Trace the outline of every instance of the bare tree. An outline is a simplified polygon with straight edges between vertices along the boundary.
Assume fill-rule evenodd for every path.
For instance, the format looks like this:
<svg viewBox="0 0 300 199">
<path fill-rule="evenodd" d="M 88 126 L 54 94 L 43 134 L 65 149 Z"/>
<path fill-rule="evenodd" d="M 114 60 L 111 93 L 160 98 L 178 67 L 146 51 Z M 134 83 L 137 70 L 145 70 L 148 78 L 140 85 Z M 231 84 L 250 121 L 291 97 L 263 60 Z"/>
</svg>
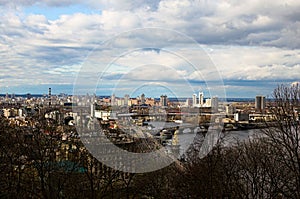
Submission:
<svg viewBox="0 0 300 199">
<path fill-rule="evenodd" d="M 281 165 L 287 175 L 286 174 L 286 179 L 282 179 L 281 183 L 284 188 L 283 193 L 286 197 L 295 198 L 300 198 L 300 134 L 299 121 L 300 99 L 300 88 L 298 84 L 290 86 L 280 85 L 274 90 L 273 95 L 274 100 L 271 110 L 274 118 L 274 122 L 270 124 L 268 128 L 262 131 L 266 137 L 264 140 L 271 146 L 273 151 L 276 158 L 277 163 Z"/>
</svg>

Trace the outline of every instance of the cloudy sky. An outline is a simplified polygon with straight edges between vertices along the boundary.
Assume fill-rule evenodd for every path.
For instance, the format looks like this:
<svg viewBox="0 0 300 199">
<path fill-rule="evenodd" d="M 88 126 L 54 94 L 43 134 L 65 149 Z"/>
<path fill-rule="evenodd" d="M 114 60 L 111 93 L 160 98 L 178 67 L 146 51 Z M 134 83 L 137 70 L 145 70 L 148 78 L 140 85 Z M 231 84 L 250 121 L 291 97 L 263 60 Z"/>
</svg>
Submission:
<svg viewBox="0 0 300 199">
<path fill-rule="evenodd" d="M 106 0 L 0 0 L 0 93 L 46 93 L 49 86 L 55 94 L 62 92 L 72 94 L 74 88 L 84 92 L 94 91 L 100 95 L 108 95 L 112 93 L 138 95 L 143 92 L 154 97 L 163 94 L 178 96 L 189 96 L 202 89 L 206 94 L 232 97 L 253 97 L 258 94 L 269 95 L 277 84 L 298 82 L 300 78 L 300 0 L 276 0 L 270 1 L 248 0 L 243 1 L 233 0 Z"/>
</svg>

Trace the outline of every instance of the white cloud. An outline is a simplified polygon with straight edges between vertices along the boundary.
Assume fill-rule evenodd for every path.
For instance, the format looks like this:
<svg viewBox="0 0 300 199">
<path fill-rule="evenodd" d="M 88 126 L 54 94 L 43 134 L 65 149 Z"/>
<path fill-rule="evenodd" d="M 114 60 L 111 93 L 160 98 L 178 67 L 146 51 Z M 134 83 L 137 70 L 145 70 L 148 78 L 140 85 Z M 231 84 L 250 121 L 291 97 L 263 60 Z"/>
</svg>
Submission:
<svg viewBox="0 0 300 199">
<path fill-rule="evenodd" d="M 104 31 L 110 31 L 114 30 L 115 32 L 122 31 L 123 28 L 123 31 L 132 29 L 137 28 L 141 26 L 139 17 L 136 15 L 128 11 L 120 11 L 122 12 L 116 11 L 103 11 L 102 14 L 101 18 L 101 22 Z"/>
<path fill-rule="evenodd" d="M 101 1 L 91 0 L 36 1 L 28 0 L 21 1 L 17 0 L 10 1 L 0 0 L 1 9 L 0 30 L 0 59 L 1 71 L 7 74 L 13 74 L 5 79 L 12 84 L 20 84 L 21 80 L 17 80 L 20 76 L 24 77 L 22 82 L 42 82 L 46 79 L 51 79 L 51 82 L 65 81 L 71 83 L 71 77 L 66 67 L 79 65 L 91 51 L 94 47 L 124 31 L 129 31 L 136 28 L 157 27 L 176 30 L 190 37 L 213 51 L 207 51 L 218 68 L 225 80 L 270 80 L 283 79 L 290 80 L 297 79 L 299 75 L 300 50 L 300 26 L 299 17 L 300 1 L 294 0 L 265 2 L 257 0 L 235 1 L 236 0 L 226 1 L 166 0 L 156 1 L 146 0 L 137 2 L 124 0 Z M 118 60 L 118 65 L 127 66 L 141 64 L 160 64 L 174 67 L 175 72 L 196 81 L 201 81 L 205 78 L 210 80 L 214 78 L 215 68 L 208 65 L 192 51 L 184 58 L 198 60 L 202 68 L 199 72 L 203 77 L 196 76 L 194 71 L 185 69 L 185 61 L 162 53 L 145 51 L 137 57 L 140 61 L 135 60 L 133 54 Z M 188 46 L 190 41 L 180 38 L 172 38 L 172 34 L 167 31 L 157 39 L 157 34 L 150 31 L 137 31 L 137 34 L 130 34 L 118 40 L 111 47 L 125 48 L 138 46 L 155 47 L 159 46 L 163 47 L 175 41 L 179 44 Z M 52 7 L 75 5 L 93 6 L 96 11 L 92 14 L 77 13 L 61 15 L 55 20 L 49 20 L 44 14 L 33 14 L 27 15 L 22 12 L 22 6 L 40 6 L 44 5 Z M 162 79 L 170 77 L 170 81 L 177 76 L 166 71 L 156 77 Z M 63 81 L 56 77 L 47 78 L 49 73 L 61 74 Z M 151 76 L 156 74 L 149 71 L 146 75 Z M 34 77 L 40 77 L 38 81 L 33 81 Z M 0 87 L 5 84 L 0 80 Z M 178 47 L 177 53 L 181 53 Z"/>
<path fill-rule="evenodd" d="M 256 80 L 272 80 L 281 79 L 279 80 L 288 79 L 297 79 L 299 75 L 300 69 L 300 50 L 294 50 L 274 48 L 264 47 L 247 47 L 235 46 L 220 48 L 216 45 L 215 47 L 211 46 L 213 50 L 209 53 L 217 67 L 218 67 L 224 79 Z"/>
</svg>

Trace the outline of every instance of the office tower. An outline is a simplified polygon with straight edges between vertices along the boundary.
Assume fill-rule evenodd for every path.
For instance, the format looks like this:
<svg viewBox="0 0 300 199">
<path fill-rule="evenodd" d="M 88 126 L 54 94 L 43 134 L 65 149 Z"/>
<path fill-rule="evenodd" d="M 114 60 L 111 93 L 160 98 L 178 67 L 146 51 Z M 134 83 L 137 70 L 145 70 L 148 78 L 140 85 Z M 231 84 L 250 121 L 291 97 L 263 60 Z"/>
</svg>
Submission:
<svg viewBox="0 0 300 199">
<path fill-rule="evenodd" d="M 256 96 L 255 101 L 255 109 L 260 110 L 261 111 L 265 109 L 266 100 L 265 102 L 265 96 Z"/>
<path fill-rule="evenodd" d="M 127 106 L 129 105 L 129 99 L 130 97 L 127 93 L 124 97 L 124 105 Z"/>
<path fill-rule="evenodd" d="M 141 97 L 141 104 L 145 104 L 146 100 L 145 99 L 145 94 L 142 94 Z"/>
<path fill-rule="evenodd" d="M 198 95 L 194 94 L 193 93 L 192 100 L 193 107 L 196 107 L 197 105 L 197 96 Z"/>
<path fill-rule="evenodd" d="M 167 105 L 167 96 L 165 95 L 161 95 L 160 98 L 160 104 L 161 106 L 166 107 Z"/>
<path fill-rule="evenodd" d="M 116 105 L 116 98 L 114 93 L 111 97 L 111 104 L 112 106 Z"/>
<path fill-rule="evenodd" d="M 203 92 L 199 92 L 199 103 L 200 107 L 202 107 L 204 103 L 204 96 Z"/>
<path fill-rule="evenodd" d="M 211 102 L 212 111 L 215 112 L 219 111 L 218 110 L 218 106 L 219 102 L 218 101 L 218 97 L 212 97 Z"/>
</svg>

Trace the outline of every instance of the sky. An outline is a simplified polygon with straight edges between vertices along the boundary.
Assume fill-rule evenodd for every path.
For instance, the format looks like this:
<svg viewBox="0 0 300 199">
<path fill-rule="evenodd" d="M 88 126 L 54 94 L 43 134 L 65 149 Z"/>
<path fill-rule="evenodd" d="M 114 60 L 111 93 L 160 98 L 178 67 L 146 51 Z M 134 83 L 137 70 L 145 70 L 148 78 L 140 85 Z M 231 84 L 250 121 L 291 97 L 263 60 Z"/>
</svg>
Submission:
<svg viewBox="0 0 300 199">
<path fill-rule="evenodd" d="M 300 81 L 300 0 L 276 0 L 270 1 L 248 0 L 243 1 L 233 0 L 141 0 L 137 1 L 125 0 L 46 0 L 39 1 L 29 0 L 0 0 L 0 93 L 32 93 L 40 94 L 47 93 L 48 87 L 52 88 L 53 93 L 63 93 L 74 94 L 94 92 L 99 95 L 120 95 L 129 94 L 134 97 L 143 93 L 150 97 L 158 97 L 162 94 L 174 97 L 191 97 L 193 93 L 204 91 L 206 96 L 233 97 L 245 97 L 253 98 L 257 95 L 270 96 L 278 84 L 292 84 Z"/>
</svg>

